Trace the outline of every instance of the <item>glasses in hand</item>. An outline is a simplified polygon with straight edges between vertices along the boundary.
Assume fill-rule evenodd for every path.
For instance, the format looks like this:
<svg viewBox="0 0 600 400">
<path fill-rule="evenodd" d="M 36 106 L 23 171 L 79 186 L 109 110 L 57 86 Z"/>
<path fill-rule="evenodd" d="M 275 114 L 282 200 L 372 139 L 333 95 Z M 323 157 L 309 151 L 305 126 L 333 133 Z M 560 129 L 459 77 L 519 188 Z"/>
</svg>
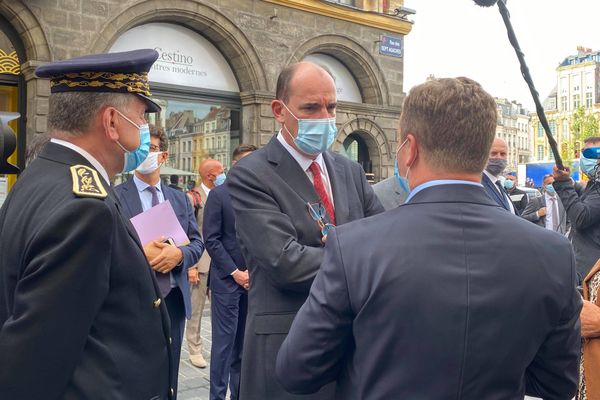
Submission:
<svg viewBox="0 0 600 400">
<path fill-rule="evenodd" d="M 309 203 L 308 201 L 307 206 L 310 214 L 313 220 L 318 224 L 321 231 L 322 236 L 326 237 L 330 229 L 336 226 L 330 223 L 325 223 L 324 219 L 326 214 L 324 206 L 320 203 Z"/>
</svg>

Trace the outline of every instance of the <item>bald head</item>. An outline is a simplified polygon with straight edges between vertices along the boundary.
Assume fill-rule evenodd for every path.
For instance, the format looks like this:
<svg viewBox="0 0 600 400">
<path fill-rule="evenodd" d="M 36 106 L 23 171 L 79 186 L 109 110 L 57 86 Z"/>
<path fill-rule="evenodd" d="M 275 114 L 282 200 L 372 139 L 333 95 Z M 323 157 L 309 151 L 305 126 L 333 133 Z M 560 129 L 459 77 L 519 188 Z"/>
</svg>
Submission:
<svg viewBox="0 0 600 400">
<path fill-rule="evenodd" d="M 199 174 L 201 178 L 202 183 L 210 189 L 211 189 L 215 186 L 214 182 L 216 177 L 223 172 L 224 169 L 222 163 L 216 160 L 212 159 L 207 159 L 202 161 L 199 167 Z"/>
<path fill-rule="evenodd" d="M 291 65 L 283 69 L 278 78 L 276 90 L 276 99 L 282 100 L 286 103 L 293 92 L 298 83 L 304 83 L 316 77 L 326 79 L 335 89 L 335 82 L 330 72 L 321 66 L 312 62 L 302 61 Z"/>
<path fill-rule="evenodd" d="M 490 151 L 489 159 L 502 159 L 506 160 L 508 156 L 508 147 L 506 142 L 503 138 L 496 137 L 493 142 Z"/>
</svg>

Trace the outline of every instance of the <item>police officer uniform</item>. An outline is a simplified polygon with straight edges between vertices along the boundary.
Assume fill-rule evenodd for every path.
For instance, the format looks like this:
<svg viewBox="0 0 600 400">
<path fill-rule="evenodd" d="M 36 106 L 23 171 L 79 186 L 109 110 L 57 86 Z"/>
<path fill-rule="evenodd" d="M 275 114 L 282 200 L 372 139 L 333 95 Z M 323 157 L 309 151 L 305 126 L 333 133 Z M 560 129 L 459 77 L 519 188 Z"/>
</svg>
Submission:
<svg viewBox="0 0 600 400">
<path fill-rule="evenodd" d="M 112 400 L 167 399 L 172 396 L 168 315 L 154 277 L 132 225 L 124 216 L 103 168 L 91 155 L 75 145 L 53 140 L 25 170 L 9 194 L 0 212 L 0 374 L 0 399 L 108 399 Z M 147 103 L 148 112 L 161 109 L 149 99 L 147 72 L 159 54 L 152 50 L 138 50 L 131 52 L 95 55 L 47 64 L 36 71 L 38 76 L 52 78 L 52 93 L 76 90 L 100 92 L 120 92 L 140 95 Z"/>
</svg>

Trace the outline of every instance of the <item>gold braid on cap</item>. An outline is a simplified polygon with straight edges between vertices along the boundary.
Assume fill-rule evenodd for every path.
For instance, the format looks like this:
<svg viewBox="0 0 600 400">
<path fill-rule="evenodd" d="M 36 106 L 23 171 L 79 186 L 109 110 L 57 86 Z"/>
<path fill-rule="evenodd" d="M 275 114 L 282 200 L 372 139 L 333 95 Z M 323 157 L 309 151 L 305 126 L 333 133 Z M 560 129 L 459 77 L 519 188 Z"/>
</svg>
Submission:
<svg viewBox="0 0 600 400">
<path fill-rule="evenodd" d="M 121 73 L 99 72 L 80 72 L 78 73 L 68 73 L 51 80 L 51 87 L 65 85 L 70 88 L 83 87 L 97 88 L 102 87 L 107 87 L 116 91 L 120 91 L 124 89 L 128 92 L 141 93 L 147 96 L 151 96 L 147 72 L 139 73 Z"/>
</svg>

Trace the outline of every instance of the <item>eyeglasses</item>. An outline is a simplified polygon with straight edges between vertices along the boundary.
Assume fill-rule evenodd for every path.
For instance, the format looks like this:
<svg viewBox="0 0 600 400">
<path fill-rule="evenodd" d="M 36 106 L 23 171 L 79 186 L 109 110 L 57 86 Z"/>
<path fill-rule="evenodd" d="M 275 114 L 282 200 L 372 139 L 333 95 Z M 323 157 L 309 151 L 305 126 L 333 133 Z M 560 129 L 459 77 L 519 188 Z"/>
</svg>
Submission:
<svg viewBox="0 0 600 400">
<path fill-rule="evenodd" d="M 307 206 L 312 219 L 318 224 L 321 231 L 322 236 L 326 237 L 329 231 L 336 226 L 332 224 L 324 222 L 324 218 L 326 214 L 325 208 L 324 208 L 323 204 L 319 203 L 313 203 L 307 202 Z"/>
</svg>

